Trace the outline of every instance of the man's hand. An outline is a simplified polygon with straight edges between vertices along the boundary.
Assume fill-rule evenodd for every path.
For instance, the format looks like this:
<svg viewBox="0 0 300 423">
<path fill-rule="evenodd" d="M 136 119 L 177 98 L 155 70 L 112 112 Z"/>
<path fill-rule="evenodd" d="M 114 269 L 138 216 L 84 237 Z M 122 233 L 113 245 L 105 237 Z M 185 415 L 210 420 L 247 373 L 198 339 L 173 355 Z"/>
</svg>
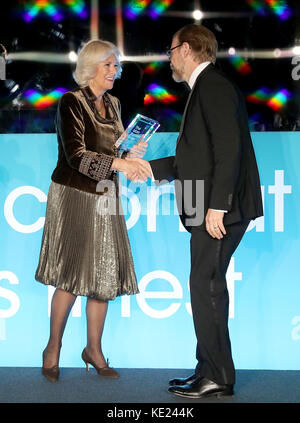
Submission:
<svg viewBox="0 0 300 423">
<path fill-rule="evenodd" d="M 214 238 L 221 239 L 223 238 L 223 235 L 226 235 L 226 231 L 223 222 L 224 212 L 218 211 L 212 209 L 208 209 L 207 214 L 205 219 L 206 225 L 206 229 L 210 235 Z"/>
<path fill-rule="evenodd" d="M 144 182 L 146 181 L 148 177 L 152 178 L 152 173 L 150 163 L 140 158 L 126 158 L 125 160 L 126 164 L 126 168 L 123 172 L 127 178 L 134 182 Z"/>
</svg>

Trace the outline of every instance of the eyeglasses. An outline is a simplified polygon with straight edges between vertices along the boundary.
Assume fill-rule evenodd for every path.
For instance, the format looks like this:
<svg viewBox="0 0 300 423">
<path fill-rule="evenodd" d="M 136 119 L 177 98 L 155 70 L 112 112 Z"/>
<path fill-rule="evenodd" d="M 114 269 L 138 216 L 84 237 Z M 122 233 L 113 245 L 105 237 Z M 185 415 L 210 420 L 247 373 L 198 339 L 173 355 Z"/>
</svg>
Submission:
<svg viewBox="0 0 300 423">
<path fill-rule="evenodd" d="M 181 46 L 182 46 L 183 43 L 180 44 L 174 47 L 169 49 L 169 50 L 166 51 L 166 56 L 167 54 L 168 58 L 170 58 L 173 50 Z"/>
</svg>

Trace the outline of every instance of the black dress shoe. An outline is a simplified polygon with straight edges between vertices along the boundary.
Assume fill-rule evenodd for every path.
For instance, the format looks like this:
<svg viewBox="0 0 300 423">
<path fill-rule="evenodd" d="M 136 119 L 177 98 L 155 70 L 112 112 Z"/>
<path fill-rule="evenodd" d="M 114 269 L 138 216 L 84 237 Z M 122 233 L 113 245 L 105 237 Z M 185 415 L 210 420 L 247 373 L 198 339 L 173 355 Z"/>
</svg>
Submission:
<svg viewBox="0 0 300 423">
<path fill-rule="evenodd" d="M 183 397 L 194 398 L 201 398 L 211 396 L 224 397 L 233 395 L 233 385 L 220 385 L 206 378 L 202 378 L 200 377 L 189 384 L 182 386 L 173 386 L 169 387 L 168 391 L 172 393 Z"/>
<path fill-rule="evenodd" d="M 185 378 L 180 378 L 172 379 L 169 381 L 169 385 L 174 386 L 174 385 L 179 386 L 187 385 L 191 383 L 200 377 L 195 374 L 193 374 Z"/>
</svg>

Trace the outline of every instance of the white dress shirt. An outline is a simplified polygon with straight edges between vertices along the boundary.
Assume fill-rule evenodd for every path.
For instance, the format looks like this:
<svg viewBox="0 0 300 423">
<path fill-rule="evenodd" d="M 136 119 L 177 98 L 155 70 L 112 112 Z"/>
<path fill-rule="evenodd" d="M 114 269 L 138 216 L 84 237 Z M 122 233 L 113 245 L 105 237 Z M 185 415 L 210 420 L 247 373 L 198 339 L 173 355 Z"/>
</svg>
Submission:
<svg viewBox="0 0 300 423">
<path fill-rule="evenodd" d="M 191 89 L 192 89 L 197 78 L 202 71 L 211 63 L 209 60 L 198 65 L 194 70 L 191 75 L 188 83 Z"/>
</svg>

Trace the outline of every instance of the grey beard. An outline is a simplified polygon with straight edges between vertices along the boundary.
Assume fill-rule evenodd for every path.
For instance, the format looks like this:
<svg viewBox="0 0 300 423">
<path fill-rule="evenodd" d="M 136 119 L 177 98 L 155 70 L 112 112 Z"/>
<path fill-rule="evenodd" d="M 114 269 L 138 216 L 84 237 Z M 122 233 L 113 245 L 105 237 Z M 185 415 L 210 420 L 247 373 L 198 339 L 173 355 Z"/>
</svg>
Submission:
<svg viewBox="0 0 300 423">
<path fill-rule="evenodd" d="M 178 82 L 183 82 L 183 78 L 173 69 L 172 70 L 172 77 L 174 81 L 180 83 Z"/>
</svg>

